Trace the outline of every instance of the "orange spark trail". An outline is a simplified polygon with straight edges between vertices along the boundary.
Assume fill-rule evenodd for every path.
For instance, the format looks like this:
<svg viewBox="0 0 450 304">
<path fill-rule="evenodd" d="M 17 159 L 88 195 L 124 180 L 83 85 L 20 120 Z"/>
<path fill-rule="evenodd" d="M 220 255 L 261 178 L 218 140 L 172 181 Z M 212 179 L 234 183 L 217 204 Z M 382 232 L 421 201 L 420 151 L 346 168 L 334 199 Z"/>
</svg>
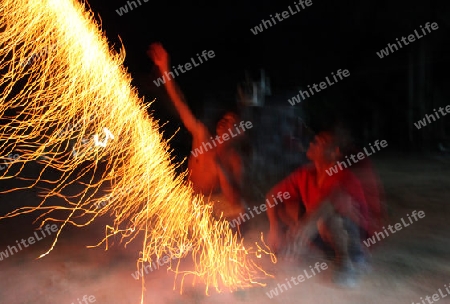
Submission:
<svg viewBox="0 0 450 304">
<path fill-rule="evenodd" d="M 21 156 L 0 173 L 0 179 L 19 178 L 30 182 L 28 186 L 9 190 L 4 192 L 17 191 L 34 187 L 40 182 L 51 183 L 51 187 L 41 193 L 42 201 L 38 206 L 19 208 L 0 218 L 9 218 L 33 212 L 40 212 L 41 227 L 48 221 L 60 223 L 60 228 L 51 247 L 42 257 L 53 249 L 66 225 L 87 226 L 104 214 L 111 215 L 111 223 L 105 227 L 107 232 L 100 244 L 107 243 L 109 236 L 120 235 L 123 242 L 128 243 L 138 236 L 144 236 L 141 257 L 138 261 L 138 269 L 169 252 L 180 249 L 179 258 L 191 255 L 196 267 L 191 271 L 179 271 L 177 262 L 171 269 L 179 276 L 193 275 L 205 284 L 207 293 L 210 288 L 234 290 L 263 284 L 256 281 L 269 276 L 256 262 L 263 253 L 275 259 L 265 245 L 247 249 L 229 227 L 228 221 L 213 219 L 211 203 L 203 201 L 203 197 L 194 195 L 191 187 L 184 182 L 186 173 L 177 176 L 169 152 L 169 148 L 159 132 L 157 122 L 148 115 L 146 107 L 131 84 L 131 79 L 122 65 L 125 55 L 124 48 L 119 54 L 111 50 L 90 13 L 74 0 L 1 0 L 0 64 L 1 80 L 0 115 L 5 122 L 0 127 L 0 160 L 13 152 Z M 30 162 L 40 162 L 42 169 L 37 179 L 29 181 L 20 174 Z M 96 194 L 104 184 L 112 185 L 110 193 L 99 198 Z M 45 172 L 55 170 L 61 174 L 56 180 L 44 179 Z M 79 190 L 75 195 L 67 195 L 67 188 L 76 185 Z M 50 202 L 50 198 L 58 198 L 58 203 Z"/>
</svg>

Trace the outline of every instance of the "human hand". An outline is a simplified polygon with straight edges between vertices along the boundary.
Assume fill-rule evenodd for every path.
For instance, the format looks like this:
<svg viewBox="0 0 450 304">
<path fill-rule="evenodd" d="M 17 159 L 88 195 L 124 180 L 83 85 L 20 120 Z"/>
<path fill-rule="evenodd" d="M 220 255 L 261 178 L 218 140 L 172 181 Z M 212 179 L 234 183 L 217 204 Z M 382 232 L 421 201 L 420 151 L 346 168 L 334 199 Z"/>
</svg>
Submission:
<svg viewBox="0 0 450 304">
<path fill-rule="evenodd" d="M 147 51 L 147 55 L 152 59 L 156 66 L 160 69 L 167 69 L 169 65 L 169 57 L 166 51 L 160 43 L 154 43 L 149 46 L 149 47 Z"/>
</svg>

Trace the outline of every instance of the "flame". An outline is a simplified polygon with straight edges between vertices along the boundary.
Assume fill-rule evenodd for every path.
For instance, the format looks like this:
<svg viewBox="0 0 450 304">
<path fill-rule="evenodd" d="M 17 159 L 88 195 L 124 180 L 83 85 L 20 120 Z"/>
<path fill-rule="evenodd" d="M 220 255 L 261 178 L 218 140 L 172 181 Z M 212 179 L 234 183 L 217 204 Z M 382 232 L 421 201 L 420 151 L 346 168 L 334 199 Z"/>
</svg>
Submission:
<svg viewBox="0 0 450 304">
<path fill-rule="evenodd" d="M 54 248 L 63 229 L 68 225 L 82 227 L 90 224 L 104 214 L 110 215 L 111 223 L 105 226 L 106 236 L 96 246 L 103 244 L 108 248 L 108 239 L 117 234 L 126 245 L 138 236 L 143 236 L 143 245 L 137 265 L 137 270 L 177 248 L 177 257 L 182 258 L 191 253 L 196 268 L 191 271 L 179 271 L 179 260 L 169 268 L 182 277 L 181 292 L 185 276 L 192 275 L 204 283 L 206 295 L 211 287 L 220 292 L 225 289 L 232 290 L 265 284 L 256 281 L 271 276 L 256 263 L 263 252 L 274 261 L 274 256 L 265 244 L 261 246 L 255 243 L 255 248 L 247 248 L 230 229 L 228 222 L 212 218 L 212 204 L 194 193 L 190 184 L 185 182 L 186 172 L 176 176 L 168 145 L 160 133 L 157 121 L 147 114 L 147 107 L 131 85 L 131 78 L 122 65 L 125 55 L 124 48 L 118 53 L 111 49 L 92 16 L 81 4 L 73 0 L 1 0 L 0 69 L 2 73 L 0 85 L 3 90 L 0 100 L 0 114 L 5 123 L 0 126 L 0 158 L 14 152 L 20 155 L 10 167 L 0 172 L 0 179 L 18 178 L 30 183 L 26 186 L 10 189 L 2 193 L 32 188 L 43 182 L 52 184 L 40 194 L 42 199 L 38 206 L 18 208 L 0 218 L 9 218 L 33 212 L 40 212 L 41 227 L 47 222 L 58 222 L 60 227 L 49 250 L 39 257 L 45 256 Z M 23 178 L 22 171 L 31 161 L 42 164 L 38 179 Z M 50 169 L 61 174 L 54 180 L 43 177 Z M 110 192 L 99 197 L 100 188 L 110 184 Z M 76 184 L 79 193 L 68 195 L 67 189 Z M 144 280 L 143 278 L 141 304 L 144 299 Z M 57 197 L 58 204 L 49 199 Z"/>
</svg>

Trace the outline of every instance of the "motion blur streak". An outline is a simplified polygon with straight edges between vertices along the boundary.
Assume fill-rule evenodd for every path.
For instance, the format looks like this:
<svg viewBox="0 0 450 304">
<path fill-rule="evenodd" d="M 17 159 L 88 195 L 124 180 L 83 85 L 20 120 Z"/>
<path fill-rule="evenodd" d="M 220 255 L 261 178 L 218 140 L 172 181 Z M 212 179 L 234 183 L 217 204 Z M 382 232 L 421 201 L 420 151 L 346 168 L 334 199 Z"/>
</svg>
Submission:
<svg viewBox="0 0 450 304">
<path fill-rule="evenodd" d="M 65 226 L 70 225 L 81 227 L 88 225 L 106 213 L 111 216 L 111 224 L 106 226 L 106 237 L 96 245 L 104 244 L 108 248 L 108 238 L 117 234 L 126 245 L 139 235 L 143 238 L 143 245 L 137 265 L 139 270 L 154 257 L 158 259 L 170 250 L 180 249 L 178 258 L 187 257 L 190 246 L 195 269 L 191 271 L 179 271 L 179 260 L 169 268 L 182 277 L 180 292 L 186 275 L 191 275 L 204 283 L 206 294 L 211 286 L 220 292 L 224 289 L 233 290 L 264 284 L 256 281 L 269 276 L 256 262 L 264 253 L 274 258 L 261 238 L 263 245 L 247 248 L 230 229 L 227 221 L 213 219 L 211 202 L 204 202 L 202 197 L 194 195 L 190 186 L 183 181 L 186 173 L 176 176 L 168 146 L 159 132 L 157 122 L 148 116 L 146 107 L 131 84 L 131 78 L 122 66 L 125 55 L 124 48 L 119 54 L 111 50 L 90 13 L 80 4 L 72 0 L 1 0 L 0 15 L 0 60 L 1 82 L 0 113 L 2 120 L 0 128 L 0 157 L 16 151 L 21 155 L 8 169 L 1 172 L 0 179 L 18 178 L 30 183 L 26 186 L 7 190 L 2 193 L 32 188 L 39 183 L 51 183 L 41 194 L 42 202 L 37 206 L 19 208 L 0 218 L 9 218 L 33 212 L 40 212 L 41 227 L 47 222 L 59 222 L 61 226 L 49 250 L 39 257 L 45 256 L 52 250 Z M 38 179 L 22 177 L 25 167 L 37 162 L 41 165 Z M 105 185 L 111 185 L 111 192 L 99 197 L 98 192 Z M 44 177 L 48 171 L 60 173 L 55 181 Z M 107 197 L 109 198 L 101 209 L 96 206 Z M 78 189 L 78 193 L 68 195 L 69 188 Z M 141 301 L 144 302 L 144 279 Z M 78 126 L 68 129 L 67 124 Z"/>
</svg>

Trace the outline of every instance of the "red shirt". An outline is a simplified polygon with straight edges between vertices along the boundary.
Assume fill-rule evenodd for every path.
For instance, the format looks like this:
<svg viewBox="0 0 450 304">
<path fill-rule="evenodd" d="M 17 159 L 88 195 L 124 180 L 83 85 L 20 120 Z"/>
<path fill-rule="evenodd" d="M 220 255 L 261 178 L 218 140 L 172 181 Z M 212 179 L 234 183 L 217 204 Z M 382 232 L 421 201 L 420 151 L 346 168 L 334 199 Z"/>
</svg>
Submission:
<svg viewBox="0 0 450 304">
<path fill-rule="evenodd" d="M 352 198 L 353 206 L 358 212 L 356 212 L 357 216 L 353 215 L 348 216 L 363 229 L 368 229 L 368 213 L 366 201 L 363 189 L 360 182 L 350 170 L 342 170 L 331 176 L 327 176 L 322 185 L 317 185 L 317 172 L 315 166 L 311 165 L 306 165 L 298 169 L 292 173 L 272 189 L 270 193 L 287 192 L 290 194 L 290 198 L 282 202 L 288 204 L 303 202 L 307 214 L 314 212 L 325 200 L 329 199 L 335 205 L 340 197 L 335 195 L 340 191 L 348 195 Z"/>
</svg>

